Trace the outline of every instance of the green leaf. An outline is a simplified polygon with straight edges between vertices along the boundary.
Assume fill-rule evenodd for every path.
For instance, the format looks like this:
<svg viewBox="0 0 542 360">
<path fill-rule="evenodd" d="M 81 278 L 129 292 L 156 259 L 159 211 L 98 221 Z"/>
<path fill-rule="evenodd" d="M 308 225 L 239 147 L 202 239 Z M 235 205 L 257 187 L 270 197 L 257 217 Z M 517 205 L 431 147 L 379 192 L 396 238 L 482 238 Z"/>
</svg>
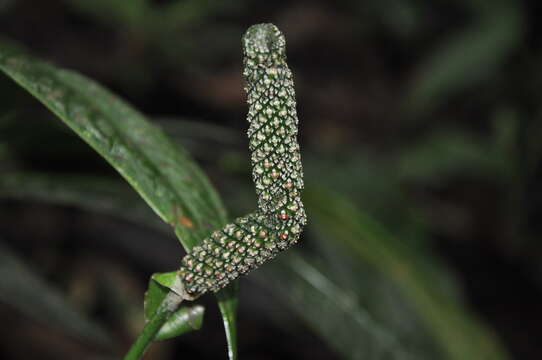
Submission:
<svg viewBox="0 0 542 360">
<path fill-rule="evenodd" d="M 140 25 L 146 14 L 149 9 L 145 0 L 118 1 L 98 0 L 71 0 L 66 3 L 82 13 L 88 14 L 103 21 L 118 25 L 118 24 L 132 26 Z"/>
<path fill-rule="evenodd" d="M 190 331 L 200 329 L 202 324 L 204 312 L 204 308 L 199 305 L 189 307 L 181 307 L 169 318 L 156 335 L 155 340 L 163 340 L 175 337 Z M 149 284 L 148 290 L 145 294 L 144 309 L 145 320 L 148 321 L 165 298 L 170 290 L 175 291 L 174 284 L 177 277 L 177 271 L 165 273 L 157 273 L 152 275 Z"/>
<path fill-rule="evenodd" d="M 219 228 L 226 223 L 226 211 L 215 190 L 209 182 L 207 178 L 184 150 L 174 145 L 160 129 L 150 123 L 144 116 L 113 94 L 95 82 L 75 72 L 58 68 L 28 56 L 16 46 L 3 42 L 0 46 L 0 70 L 40 101 L 102 156 L 125 178 L 162 220 L 171 225 L 187 252 L 213 230 Z M 219 300 L 219 305 L 225 320 L 234 317 L 231 306 Z M 227 333 L 228 339 L 235 339 L 235 334 Z M 229 326 L 225 332 L 233 330 Z M 230 348 L 236 344 L 230 343 Z"/>
<path fill-rule="evenodd" d="M 157 230 L 170 233 L 169 228 L 164 225 L 143 202 L 138 199 L 130 188 L 124 183 L 102 177 L 87 175 L 77 175 L 37 173 L 33 172 L 24 173 L 20 172 L 5 172 L 0 179 L 0 197 L 14 199 L 40 201 L 60 205 L 76 206 L 86 210 L 102 213 L 131 221 L 137 224 L 144 224 Z"/>
<path fill-rule="evenodd" d="M 75 206 L 88 210 L 104 213 L 158 229 L 163 231 L 163 227 L 156 223 L 155 218 L 147 208 L 140 206 L 132 192 L 127 192 L 123 186 L 117 182 L 109 179 L 85 175 L 73 175 L 69 176 L 38 173 L 7 173 L 0 178 L 0 197 L 46 201 L 51 203 Z M 217 294 L 228 341 L 228 351 L 231 359 L 235 359 L 237 355 L 236 344 L 236 311 L 238 302 L 237 297 L 237 282 Z M 164 287 L 169 283 L 159 275 L 156 279 L 162 281 L 164 286 L 159 286 L 157 282 L 151 279 L 147 292 L 163 291 L 162 296 L 145 297 L 145 308 L 146 320 L 150 316 L 164 298 L 167 293 Z M 149 305 L 149 298 L 151 303 L 157 299 L 159 301 Z"/>
<path fill-rule="evenodd" d="M 239 289 L 238 281 L 235 281 L 234 283 L 217 293 L 216 295 L 219 301 L 219 306 L 222 316 L 223 324 L 225 329 L 228 342 L 228 356 L 230 360 L 238 359 L 237 344 L 236 317 L 238 302 L 238 296 L 237 296 Z"/>
<path fill-rule="evenodd" d="M 36 272 L 27 267 L 10 249 L 0 243 L 0 301 L 12 306 L 28 316 L 63 330 L 68 334 L 88 342 L 101 346 L 109 347 L 113 345 L 112 337 L 105 330 L 77 311 L 59 292 L 36 275 Z"/>
<path fill-rule="evenodd" d="M 188 307 L 181 307 L 170 317 L 162 327 L 154 339 L 157 341 L 167 340 L 193 330 L 199 330 L 202 325 L 204 313 L 204 306 L 198 305 Z"/>
<path fill-rule="evenodd" d="M 162 302 L 165 297 L 170 290 L 169 286 L 163 284 L 157 280 L 164 277 L 172 279 L 168 282 L 167 280 L 165 283 L 172 283 L 176 275 L 176 272 L 171 272 L 167 273 L 157 273 L 153 274 L 149 280 L 148 288 L 145 294 L 144 305 L 144 312 L 145 320 L 148 321 Z"/>
<path fill-rule="evenodd" d="M 517 4 L 511 1 L 500 1 L 487 7 L 484 13 L 475 18 L 475 23 L 462 32 L 456 34 L 437 46 L 434 52 L 419 66 L 420 70 L 406 99 L 405 104 L 408 111 L 415 116 L 432 111 L 449 97 L 457 92 L 491 77 L 500 68 L 516 47 L 520 44 L 523 33 L 524 22 L 521 11 Z"/>
<path fill-rule="evenodd" d="M 242 134 L 240 134 L 232 128 L 201 121 L 195 119 L 177 118 L 155 118 L 154 121 L 165 130 L 167 134 L 173 138 L 181 138 L 183 142 L 191 140 L 195 140 L 199 142 L 213 142 L 222 146 L 227 145 L 242 144 L 243 140 Z"/>
<path fill-rule="evenodd" d="M 0 54 L 0 69 L 39 100 L 61 119 L 109 162 L 134 188 L 163 220 L 174 227 L 184 246 L 189 249 L 210 232 L 226 222 L 225 211 L 215 191 L 201 171 L 189 157 L 187 153 L 170 142 L 160 129 L 152 125 L 139 113 L 96 83 L 72 71 L 55 68 L 45 63 L 31 60 L 19 52 L 1 49 Z"/>
<path fill-rule="evenodd" d="M 508 359 L 507 355 L 491 332 L 474 317 L 456 297 L 451 296 L 433 264 L 429 264 L 425 261 L 429 256 L 413 252 L 378 223 L 340 195 L 324 187 L 309 187 L 305 192 L 304 199 L 313 224 L 318 232 L 325 235 L 341 246 L 354 257 L 366 263 L 383 274 L 393 282 L 411 303 L 442 349 L 446 351 L 448 358 L 452 360 L 469 359 Z"/>
<path fill-rule="evenodd" d="M 397 156 L 395 172 L 402 181 L 410 181 L 428 183 L 437 183 L 453 174 L 458 174 L 488 178 L 493 181 L 505 178 L 510 169 L 502 160 L 502 153 L 494 150 L 490 144 L 476 137 L 471 136 L 464 132 L 451 129 L 445 129 L 422 139 L 419 143 L 402 150 Z"/>
<path fill-rule="evenodd" d="M 363 307 L 352 292 L 338 285 L 330 275 L 329 270 L 297 254 L 295 250 L 291 250 L 277 261 L 264 267 L 254 274 L 257 282 L 266 287 L 270 293 L 282 299 L 332 347 L 346 359 L 391 359 L 395 360 L 406 359 L 431 359 L 420 349 L 409 349 L 407 344 L 403 344 L 394 333 L 394 329 L 390 329 L 373 317 L 367 308 Z"/>
</svg>

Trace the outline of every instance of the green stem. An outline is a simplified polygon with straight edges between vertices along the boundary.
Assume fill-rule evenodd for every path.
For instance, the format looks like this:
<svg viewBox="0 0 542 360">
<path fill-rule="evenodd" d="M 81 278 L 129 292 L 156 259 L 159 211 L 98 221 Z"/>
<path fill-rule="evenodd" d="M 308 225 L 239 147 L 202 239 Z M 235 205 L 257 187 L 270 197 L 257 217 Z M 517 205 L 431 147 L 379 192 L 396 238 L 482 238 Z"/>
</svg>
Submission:
<svg viewBox="0 0 542 360">
<path fill-rule="evenodd" d="M 150 319 L 145 325 L 142 331 L 125 356 L 123 360 L 137 360 L 142 358 L 151 343 L 154 339 L 156 335 L 163 325 L 171 315 L 179 306 L 183 299 L 180 295 L 172 291 L 170 291 Z"/>
</svg>

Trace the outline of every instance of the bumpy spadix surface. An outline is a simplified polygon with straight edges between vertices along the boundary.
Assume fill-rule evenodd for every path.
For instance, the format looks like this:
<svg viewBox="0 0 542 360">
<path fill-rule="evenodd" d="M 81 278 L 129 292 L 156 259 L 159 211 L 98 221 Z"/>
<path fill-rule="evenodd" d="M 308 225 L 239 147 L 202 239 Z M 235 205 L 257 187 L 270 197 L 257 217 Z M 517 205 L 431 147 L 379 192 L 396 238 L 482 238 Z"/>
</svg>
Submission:
<svg viewBox="0 0 542 360">
<path fill-rule="evenodd" d="M 258 209 L 254 212 L 238 219 L 215 232 L 183 258 L 179 273 L 184 285 L 185 291 L 193 298 L 210 291 L 216 292 L 241 275 L 246 273 L 268 260 L 298 241 L 302 228 L 307 221 L 300 195 L 303 185 L 303 176 L 297 137 L 298 122 L 292 74 L 287 65 L 285 51 L 285 38 L 275 25 L 269 24 L 258 24 L 249 28 L 242 39 L 244 55 L 244 74 L 247 84 L 247 100 L 249 107 L 247 118 L 249 124 L 248 135 L 251 154 L 252 172 L 258 198 Z"/>
</svg>

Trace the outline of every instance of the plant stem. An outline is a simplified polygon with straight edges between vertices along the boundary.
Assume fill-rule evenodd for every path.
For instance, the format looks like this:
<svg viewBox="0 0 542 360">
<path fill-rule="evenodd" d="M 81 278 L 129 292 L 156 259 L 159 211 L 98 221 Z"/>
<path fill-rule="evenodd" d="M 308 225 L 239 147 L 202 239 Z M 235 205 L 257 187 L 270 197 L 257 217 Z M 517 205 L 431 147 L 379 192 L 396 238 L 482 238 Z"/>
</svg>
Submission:
<svg viewBox="0 0 542 360">
<path fill-rule="evenodd" d="M 151 343 L 154 339 L 156 334 L 171 315 L 179 306 L 183 299 L 182 297 L 173 291 L 170 291 L 150 319 L 145 325 L 142 331 L 125 356 L 123 360 L 136 360 L 141 359 Z"/>
</svg>

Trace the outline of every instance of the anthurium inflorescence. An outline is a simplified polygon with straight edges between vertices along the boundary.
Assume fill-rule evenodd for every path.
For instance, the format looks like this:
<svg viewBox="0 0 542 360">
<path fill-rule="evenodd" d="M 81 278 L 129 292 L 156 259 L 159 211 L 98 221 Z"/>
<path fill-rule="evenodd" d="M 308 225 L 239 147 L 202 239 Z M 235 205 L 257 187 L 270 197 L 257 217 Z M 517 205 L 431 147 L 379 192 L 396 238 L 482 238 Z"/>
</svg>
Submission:
<svg viewBox="0 0 542 360">
<path fill-rule="evenodd" d="M 213 233 L 183 258 L 179 274 L 187 297 L 195 298 L 209 291 L 216 292 L 241 275 L 257 267 L 298 241 L 302 229 L 307 221 L 300 193 L 303 188 L 303 176 L 299 146 L 297 140 L 298 122 L 292 74 L 286 63 L 284 35 L 273 24 L 258 24 L 249 28 L 242 39 L 247 98 L 249 109 L 247 117 L 249 124 L 248 135 L 251 154 L 252 174 L 258 198 L 258 207 L 255 212 L 240 218 Z"/>
</svg>

